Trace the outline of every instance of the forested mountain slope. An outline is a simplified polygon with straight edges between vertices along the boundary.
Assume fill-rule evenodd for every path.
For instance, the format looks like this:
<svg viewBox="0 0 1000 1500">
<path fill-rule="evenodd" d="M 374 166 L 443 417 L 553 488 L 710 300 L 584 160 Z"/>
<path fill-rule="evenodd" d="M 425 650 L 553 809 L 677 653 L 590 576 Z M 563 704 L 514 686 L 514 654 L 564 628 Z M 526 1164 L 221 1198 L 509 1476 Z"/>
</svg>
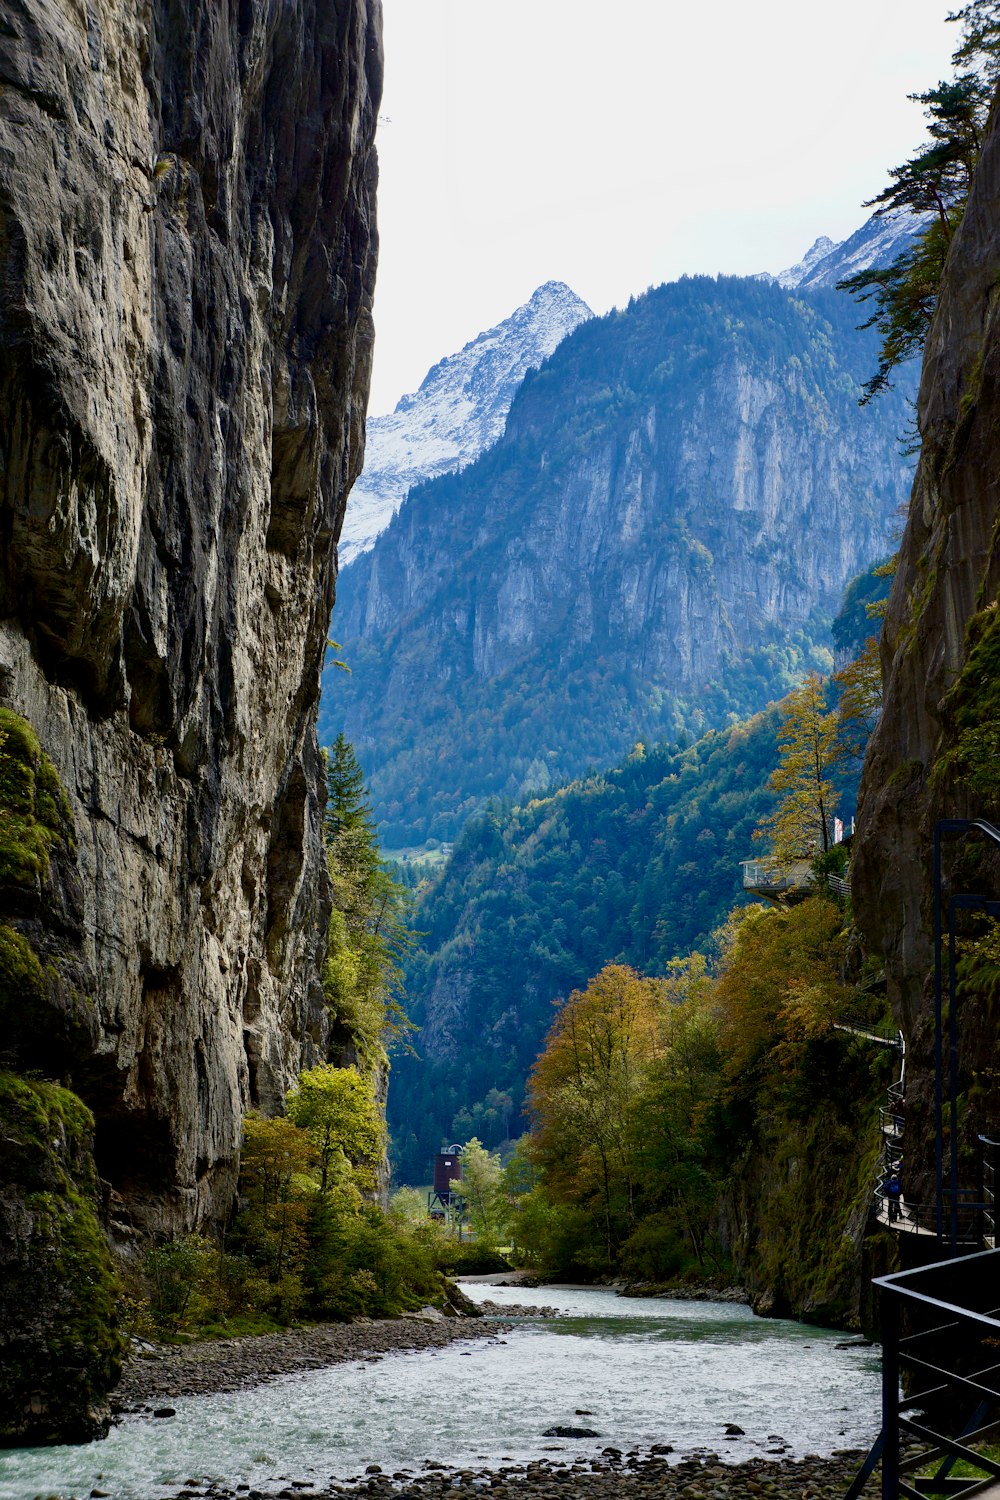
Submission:
<svg viewBox="0 0 1000 1500">
<path fill-rule="evenodd" d="M 389 847 L 453 834 L 490 796 L 519 797 L 620 758 L 638 738 L 661 741 L 761 709 L 817 659 L 816 648 L 847 579 L 881 554 L 910 474 L 896 442 L 906 423 L 907 380 L 875 410 L 857 407 L 858 389 L 874 363 L 873 337 L 856 331 L 857 308 L 836 291 L 793 293 L 759 280 L 692 278 L 658 288 L 617 312 L 581 325 L 520 388 L 503 438 L 473 466 L 416 490 L 372 550 L 345 572 L 332 627 L 353 673 L 329 683 L 320 728 L 327 740 L 342 728 L 358 749 Z"/>
<path fill-rule="evenodd" d="M 414 921 L 421 935 L 407 978 L 419 1056 L 401 1056 L 394 1064 L 389 1113 L 396 1142 L 396 1171 L 401 1180 L 422 1181 L 443 1134 L 478 1135 L 492 1145 L 510 1128 L 516 1136 L 525 1078 L 553 1018 L 552 1003 L 583 984 L 607 962 L 620 960 L 648 973 L 662 973 L 670 959 L 703 943 L 742 893 L 740 860 L 754 855 L 753 829 L 772 804 L 765 785 L 774 763 L 779 714 L 773 707 L 744 724 L 709 734 L 687 749 L 672 745 L 634 753 L 620 768 L 572 784 L 519 807 L 489 811 L 468 825 L 443 873 L 418 903 Z M 509 1105 L 488 1096 L 509 1095 Z"/>
</svg>

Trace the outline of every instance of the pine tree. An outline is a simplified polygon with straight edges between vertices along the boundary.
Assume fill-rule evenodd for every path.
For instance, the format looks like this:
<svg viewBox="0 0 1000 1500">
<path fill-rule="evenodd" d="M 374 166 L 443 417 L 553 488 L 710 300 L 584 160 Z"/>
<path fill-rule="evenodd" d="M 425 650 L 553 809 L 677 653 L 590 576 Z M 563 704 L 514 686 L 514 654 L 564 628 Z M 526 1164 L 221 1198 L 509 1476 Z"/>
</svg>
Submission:
<svg viewBox="0 0 1000 1500">
<path fill-rule="evenodd" d="M 892 371 L 921 350 L 933 312 L 948 250 L 961 219 L 982 145 L 989 109 L 1000 71 L 1000 3 L 996 0 L 976 0 L 946 18 L 961 25 L 963 38 L 951 61 L 966 70 L 928 90 L 908 97 L 924 106 L 930 140 L 902 164 L 890 170 L 890 184 L 864 206 L 875 207 L 876 217 L 905 212 L 927 217 L 926 227 L 890 265 L 870 267 L 837 284 L 863 302 L 874 302 L 874 311 L 861 328 L 877 327 L 882 341 L 877 372 L 863 385 L 862 405 L 890 387 Z"/>
<path fill-rule="evenodd" d="M 323 988 L 331 1011 L 353 1038 L 358 1055 L 368 1068 L 384 1063 L 384 1045 L 405 1035 L 410 1026 L 398 999 L 402 977 L 401 960 L 413 943 L 407 923 L 410 907 L 409 893 L 392 876 L 381 859 L 363 773 L 353 748 L 341 732 L 328 752 L 327 782 L 328 797 L 324 820 L 328 864 L 334 899 Z"/>
<path fill-rule="evenodd" d="M 368 798 L 363 772 L 351 743 L 340 732 L 327 754 L 327 804 L 325 818 L 325 831 L 328 844 L 346 829 L 363 828 L 369 835 L 373 835 L 372 810 Z"/>
</svg>

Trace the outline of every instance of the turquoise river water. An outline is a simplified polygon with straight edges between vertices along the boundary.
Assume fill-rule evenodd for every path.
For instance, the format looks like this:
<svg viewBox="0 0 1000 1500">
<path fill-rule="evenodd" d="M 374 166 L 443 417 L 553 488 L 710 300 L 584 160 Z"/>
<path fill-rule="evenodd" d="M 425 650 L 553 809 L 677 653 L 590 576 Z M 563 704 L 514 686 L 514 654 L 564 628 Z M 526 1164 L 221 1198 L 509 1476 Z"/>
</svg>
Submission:
<svg viewBox="0 0 1000 1500">
<path fill-rule="evenodd" d="M 606 1290 L 468 1286 L 471 1295 L 504 1304 L 556 1305 L 564 1315 L 557 1320 L 525 1320 L 490 1342 L 471 1338 L 439 1351 L 390 1354 L 375 1363 L 351 1363 L 284 1377 L 248 1392 L 177 1399 L 174 1419 L 125 1418 L 104 1442 L 81 1446 L 0 1452 L 0 1500 L 82 1500 L 98 1487 L 120 1500 L 166 1500 L 189 1479 L 217 1479 L 271 1493 L 294 1481 L 357 1477 L 372 1461 L 389 1470 L 417 1466 L 426 1458 L 459 1465 L 498 1466 L 503 1460 L 597 1453 L 608 1444 L 624 1449 L 668 1442 L 681 1454 L 706 1447 L 734 1462 L 775 1448 L 779 1437 L 794 1456 L 871 1444 L 880 1400 L 878 1350 L 835 1347 L 844 1336 L 786 1321 L 758 1319 L 743 1305 L 621 1298 Z M 544 1430 L 555 1425 L 590 1426 L 601 1436 L 576 1440 L 545 1438 Z M 726 1441 L 725 1424 L 742 1426 L 745 1436 Z"/>
</svg>

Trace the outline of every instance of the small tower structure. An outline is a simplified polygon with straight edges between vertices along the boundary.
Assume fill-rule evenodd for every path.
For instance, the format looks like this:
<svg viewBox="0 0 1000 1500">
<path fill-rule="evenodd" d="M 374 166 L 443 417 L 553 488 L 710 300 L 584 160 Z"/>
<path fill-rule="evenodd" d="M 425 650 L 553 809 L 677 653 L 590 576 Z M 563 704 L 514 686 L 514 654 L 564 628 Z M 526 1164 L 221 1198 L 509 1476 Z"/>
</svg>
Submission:
<svg viewBox="0 0 1000 1500">
<path fill-rule="evenodd" d="M 450 1219 L 458 1195 L 453 1184 L 460 1183 L 462 1175 L 460 1145 L 456 1144 L 440 1150 L 434 1159 L 433 1182 L 432 1190 L 428 1194 L 428 1212 L 433 1217 Z"/>
</svg>

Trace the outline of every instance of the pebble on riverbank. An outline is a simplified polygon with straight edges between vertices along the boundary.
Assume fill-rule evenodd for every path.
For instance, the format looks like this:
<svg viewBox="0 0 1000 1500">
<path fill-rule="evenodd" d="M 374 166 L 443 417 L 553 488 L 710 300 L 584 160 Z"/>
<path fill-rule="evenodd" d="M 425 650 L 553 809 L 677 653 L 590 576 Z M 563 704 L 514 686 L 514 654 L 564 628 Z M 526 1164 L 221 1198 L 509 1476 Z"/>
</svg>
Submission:
<svg viewBox="0 0 1000 1500">
<path fill-rule="evenodd" d="M 691 1455 L 672 1465 L 663 1455 L 664 1444 L 646 1452 L 635 1449 L 624 1455 L 609 1447 L 601 1457 L 510 1464 L 499 1469 L 457 1468 L 427 1458 L 418 1473 L 404 1468 L 387 1475 L 375 1463 L 355 1478 L 323 1484 L 291 1480 L 286 1488 L 276 1491 L 279 1500 L 338 1500 L 351 1496 L 369 1496 L 384 1500 L 478 1500 L 486 1494 L 493 1500 L 646 1500 L 797 1500 L 840 1500 L 865 1455 L 859 1450 L 844 1450 L 829 1458 L 810 1456 L 800 1460 L 753 1459 L 738 1465 L 725 1465 L 715 1453 Z M 275 1491 L 261 1492 L 244 1485 L 236 1489 L 206 1483 L 176 1492 L 172 1500 L 273 1500 Z M 878 1478 L 870 1480 L 864 1494 L 875 1497 Z"/>
<path fill-rule="evenodd" d="M 321 1324 L 244 1338 L 215 1340 L 181 1346 L 149 1344 L 135 1351 L 125 1366 L 121 1382 L 113 1394 L 112 1408 L 115 1415 L 141 1412 L 162 1399 L 250 1389 L 279 1376 L 351 1361 L 372 1362 L 389 1353 L 443 1348 L 456 1341 L 489 1339 L 509 1327 L 493 1317 L 486 1319 L 444 1319 L 431 1308 L 424 1314 L 384 1320 L 361 1320 L 348 1324 Z"/>
<path fill-rule="evenodd" d="M 749 1305 L 751 1301 L 750 1295 L 744 1288 L 733 1286 L 723 1288 L 702 1284 L 681 1284 L 636 1282 L 619 1287 L 619 1295 L 628 1298 L 666 1298 L 679 1301 L 707 1301 Z"/>
</svg>

